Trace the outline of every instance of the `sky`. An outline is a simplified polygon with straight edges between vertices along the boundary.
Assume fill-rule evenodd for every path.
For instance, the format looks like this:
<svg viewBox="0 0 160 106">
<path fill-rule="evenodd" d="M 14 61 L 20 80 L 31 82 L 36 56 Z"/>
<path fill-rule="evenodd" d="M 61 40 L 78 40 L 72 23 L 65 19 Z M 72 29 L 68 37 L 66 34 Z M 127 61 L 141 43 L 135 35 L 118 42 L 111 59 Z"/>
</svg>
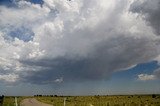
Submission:
<svg viewBox="0 0 160 106">
<path fill-rule="evenodd" d="M 48 95 L 52 94 L 65 95 L 107 95 L 130 94 L 147 94 L 160 93 L 160 11 L 160 0 L 80 0 L 0 0 L 0 90 L 0 95 L 32 95 L 41 94 Z"/>
</svg>

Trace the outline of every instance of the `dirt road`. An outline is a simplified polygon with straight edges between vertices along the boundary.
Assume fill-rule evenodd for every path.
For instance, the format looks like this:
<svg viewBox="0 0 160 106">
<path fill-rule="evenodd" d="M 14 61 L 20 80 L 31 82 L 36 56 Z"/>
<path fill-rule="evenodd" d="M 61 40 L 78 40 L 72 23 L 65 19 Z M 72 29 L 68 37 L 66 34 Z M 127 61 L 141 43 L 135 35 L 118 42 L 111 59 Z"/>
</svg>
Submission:
<svg viewBox="0 0 160 106">
<path fill-rule="evenodd" d="M 30 99 L 25 99 L 21 102 L 20 106 L 53 106 L 51 105 L 40 102 L 34 98 L 28 98 Z"/>
</svg>

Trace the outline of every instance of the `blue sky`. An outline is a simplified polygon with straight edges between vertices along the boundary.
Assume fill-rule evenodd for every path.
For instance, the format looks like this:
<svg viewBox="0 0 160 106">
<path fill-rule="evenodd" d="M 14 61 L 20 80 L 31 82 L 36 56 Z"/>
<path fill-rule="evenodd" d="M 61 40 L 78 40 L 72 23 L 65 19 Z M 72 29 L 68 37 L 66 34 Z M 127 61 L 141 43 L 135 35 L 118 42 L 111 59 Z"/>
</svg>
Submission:
<svg viewBox="0 0 160 106">
<path fill-rule="evenodd" d="M 160 22 L 159 5 L 158 0 L 153 1 L 149 0 L 136 0 L 132 2 L 128 2 L 127 0 L 116 1 L 116 0 L 111 1 L 99 0 L 101 1 L 94 0 L 91 2 L 84 0 L 85 1 L 73 0 L 70 1 L 66 0 L 42 0 L 0 0 L 0 49 L 0 90 L 1 88 L 0 94 L 9 95 L 23 95 L 46 94 L 71 95 L 83 95 L 134 94 L 147 94 L 160 93 L 160 75 L 159 58 L 160 52 L 159 50 L 160 46 L 159 39 L 160 31 L 159 33 Z"/>
<path fill-rule="evenodd" d="M 0 3 L 2 5 L 13 5 L 14 3 L 12 2 L 17 0 L 1 0 Z M 43 1 L 41 0 L 28 0 L 29 2 L 37 4 L 43 4 Z"/>
</svg>

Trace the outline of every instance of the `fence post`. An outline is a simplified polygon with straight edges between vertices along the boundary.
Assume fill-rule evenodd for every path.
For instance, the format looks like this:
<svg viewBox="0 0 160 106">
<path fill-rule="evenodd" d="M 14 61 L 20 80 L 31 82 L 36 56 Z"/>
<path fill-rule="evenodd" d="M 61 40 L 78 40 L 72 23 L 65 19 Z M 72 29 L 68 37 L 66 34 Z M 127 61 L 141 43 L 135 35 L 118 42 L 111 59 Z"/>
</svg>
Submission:
<svg viewBox="0 0 160 106">
<path fill-rule="evenodd" d="M 18 106 L 17 99 L 17 97 L 15 97 L 15 106 Z"/>
<path fill-rule="evenodd" d="M 64 98 L 64 106 L 66 106 L 66 98 Z"/>
</svg>

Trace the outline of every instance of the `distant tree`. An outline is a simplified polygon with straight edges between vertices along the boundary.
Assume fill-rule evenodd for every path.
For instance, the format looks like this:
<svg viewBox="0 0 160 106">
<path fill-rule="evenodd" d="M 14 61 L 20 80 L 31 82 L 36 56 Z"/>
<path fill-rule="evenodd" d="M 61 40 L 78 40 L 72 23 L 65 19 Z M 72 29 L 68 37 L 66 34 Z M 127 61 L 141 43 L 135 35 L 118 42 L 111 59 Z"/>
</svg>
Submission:
<svg viewBox="0 0 160 106">
<path fill-rule="evenodd" d="M 156 98 L 156 95 L 154 94 L 152 94 L 152 98 Z"/>
<path fill-rule="evenodd" d="M 3 102 L 4 96 L 5 95 L 0 96 L 0 106 L 3 106 Z"/>
<path fill-rule="evenodd" d="M 58 97 L 58 95 L 54 95 L 54 97 Z"/>
<path fill-rule="evenodd" d="M 2 95 L 2 98 L 4 98 L 4 95 Z"/>
</svg>

